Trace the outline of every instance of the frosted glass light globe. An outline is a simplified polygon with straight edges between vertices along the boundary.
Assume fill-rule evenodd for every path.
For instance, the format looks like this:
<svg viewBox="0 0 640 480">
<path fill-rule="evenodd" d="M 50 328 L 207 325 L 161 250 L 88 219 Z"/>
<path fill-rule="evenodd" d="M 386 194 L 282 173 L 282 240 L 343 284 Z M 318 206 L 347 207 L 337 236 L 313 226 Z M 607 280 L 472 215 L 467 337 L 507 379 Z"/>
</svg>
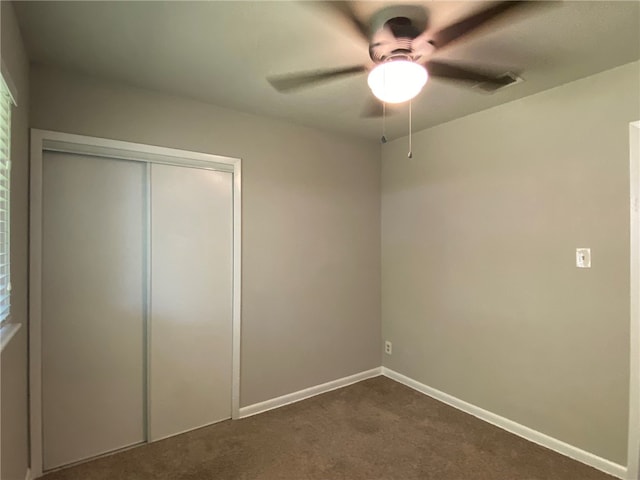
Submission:
<svg viewBox="0 0 640 480">
<path fill-rule="evenodd" d="M 409 100 L 418 95 L 426 83 L 428 78 L 427 70 L 422 66 L 414 62 L 407 60 L 391 60 L 378 65 L 369 73 L 368 80 L 368 84 L 375 96 L 382 101 L 386 103 L 401 103 Z"/>
</svg>

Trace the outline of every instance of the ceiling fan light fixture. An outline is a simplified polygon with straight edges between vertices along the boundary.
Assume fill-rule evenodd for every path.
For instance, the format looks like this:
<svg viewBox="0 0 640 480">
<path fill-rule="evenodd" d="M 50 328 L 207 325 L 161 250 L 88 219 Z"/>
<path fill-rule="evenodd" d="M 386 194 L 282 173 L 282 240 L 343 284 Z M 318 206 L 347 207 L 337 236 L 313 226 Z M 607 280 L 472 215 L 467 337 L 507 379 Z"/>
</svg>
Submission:
<svg viewBox="0 0 640 480">
<path fill-rule="evenodd" d="M 386 103 L 401 103 L 410 100 L 419 94 L 429 78 L 425 67 L 410 60 L 402 59 L 399 60 L 390 60 L 378 65 L 370 71 L 368 78 L 368 84 L 373 93 L 377 98 Z"/>
</svg>

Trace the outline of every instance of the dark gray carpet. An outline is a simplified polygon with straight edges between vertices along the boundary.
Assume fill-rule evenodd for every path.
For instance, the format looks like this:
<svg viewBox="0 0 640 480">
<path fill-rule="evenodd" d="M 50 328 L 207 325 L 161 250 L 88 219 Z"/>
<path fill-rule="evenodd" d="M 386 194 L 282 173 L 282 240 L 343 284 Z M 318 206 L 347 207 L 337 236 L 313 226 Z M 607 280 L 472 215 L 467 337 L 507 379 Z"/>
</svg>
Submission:
<svg viewBox="0 0 640 480">
<path fill-rule="evenodd" d="M 337 480 L 610 480 L 610 476 L 529 442 L 443 404 L 384 377 L 378 377 L 285 407 L 239 421 L 228 421 L 46 475 L 45 480 Z"/>
</svg>

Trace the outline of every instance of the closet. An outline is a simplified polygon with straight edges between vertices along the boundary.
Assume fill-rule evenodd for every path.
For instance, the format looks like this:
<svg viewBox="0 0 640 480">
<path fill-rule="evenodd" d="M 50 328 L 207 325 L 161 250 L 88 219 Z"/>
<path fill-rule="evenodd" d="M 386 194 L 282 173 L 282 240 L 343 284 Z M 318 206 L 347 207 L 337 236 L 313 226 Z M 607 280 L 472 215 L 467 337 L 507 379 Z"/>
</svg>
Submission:
<svg viewBox="0 0 640 480">
<path fill-rule="evenodd" d="M 36 335 L 41 353 L 39 378 L 41 414 L 40 422 L 42 471 L 46 471 L 146 442 L 154 441 L 232 417 L 234 270 L 234 167 L 222 164 L 183 160 L 175 163 L 165 155 L 108 155 L 109 150 L 43 148 L 41 159 L 40 238 L 40 307 Z"/>
</svg>

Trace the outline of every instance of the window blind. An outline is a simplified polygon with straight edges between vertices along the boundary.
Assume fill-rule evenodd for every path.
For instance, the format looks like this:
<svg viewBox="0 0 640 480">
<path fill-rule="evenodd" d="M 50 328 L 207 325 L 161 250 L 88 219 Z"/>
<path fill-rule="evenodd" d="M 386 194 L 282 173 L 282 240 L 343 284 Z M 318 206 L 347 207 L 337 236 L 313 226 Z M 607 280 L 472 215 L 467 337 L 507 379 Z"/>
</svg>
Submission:
<svg viewBox="0 0 640 480">
<path fill-rule="evenodd" d="M 0 76 L 0 322 L 4 321 L 10 314 L 10 294 L 11 290 L 10 275 L 10 176 L 11 162 L 10 158 L 11 148 L 10 142 L 11 138 L 11 115 L 12 101 L 9 90 L 3 78 Z"/>
</svg>

